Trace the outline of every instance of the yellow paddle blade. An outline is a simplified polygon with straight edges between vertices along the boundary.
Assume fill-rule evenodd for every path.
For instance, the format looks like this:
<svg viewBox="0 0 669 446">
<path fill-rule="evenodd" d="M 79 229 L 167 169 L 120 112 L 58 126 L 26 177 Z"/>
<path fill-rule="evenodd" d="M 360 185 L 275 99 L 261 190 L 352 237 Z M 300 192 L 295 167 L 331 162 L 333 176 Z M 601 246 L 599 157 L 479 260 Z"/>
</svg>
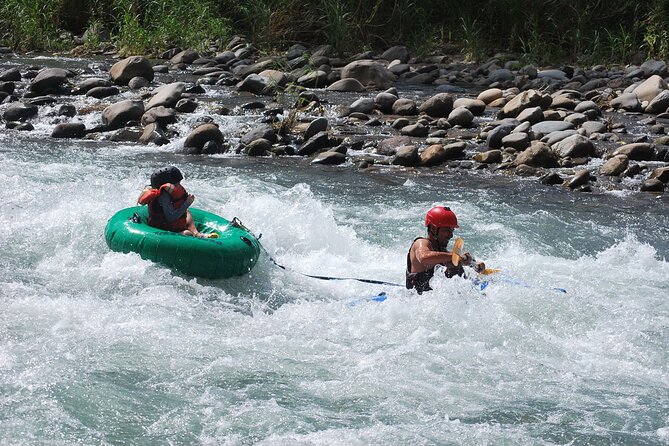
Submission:
<svg viewBox="0 0 669 446">
<path fill-rule="evenodd" d="M 457 267 L 461 259 L 463 246 L 464 246 L 464 241 L 462 238 L 458 237 L 455 241 L 453 246 L 452 253 L 452 263 Z"/>
<path fill-rule="evenodd" d="M 480 274 L 485 275 L 489 275 L 501 272 L 502 270 L 498 268 L 487 268 L 480 273 Z"/>
</svg>

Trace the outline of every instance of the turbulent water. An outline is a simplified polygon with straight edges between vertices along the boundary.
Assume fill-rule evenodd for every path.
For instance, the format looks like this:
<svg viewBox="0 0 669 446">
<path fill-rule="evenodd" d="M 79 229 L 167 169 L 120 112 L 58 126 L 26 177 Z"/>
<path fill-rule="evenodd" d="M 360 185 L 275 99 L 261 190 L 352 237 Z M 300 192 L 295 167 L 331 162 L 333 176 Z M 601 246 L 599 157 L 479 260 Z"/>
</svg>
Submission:
<svg viewBox="0 0 669 446">
<path fill-rule="evenodd" d="M 308 167 L 298 158 L 254 160 L 233 155 L 195 157 L 176 154 L 179 142 L 160 148 L 107 142 L 50 140 L 48 108 L 32 133 L 0 131 L 0 179 L 4 197 L 0 213 L 0 444 L 273 445 L 595 444 L 658 445 L 669 444 L 669 199 L 641 194 L 591 195 L 538 185 L 536 180 L 513 179 L 476 172 L 466 174 L 362 173 L 350 167 Z M 132 205 L 153 170 L 170 162 L 185 172 L 184 186 L 197 197 L 194 205 L 229 218 L 237 216 L 256 234 L 283 270 L 264 254 L 249 276 L 215 282 L 187 277 L 134 255 L 110 252 L 102 235 L 107 219 L 119 209 Z M 315 280 L 303 274 L 373 279 L 402 284 L 407 250 L 413 238 L 424 234 L 423 216 L 432 204 L 447 204 L 457 213 L 466 248 L 490 267 L 502 268 L 501 278 L 481 292 L 466 279 L 433 278 L 433 292 L 420 295 L 401 287 L 340 280 Z M 355 301 L 383 291 L 390 296 L 385 302 Z M 237 125 L 235 117 L 218 117 L 223 128 Z"/>
</svg>

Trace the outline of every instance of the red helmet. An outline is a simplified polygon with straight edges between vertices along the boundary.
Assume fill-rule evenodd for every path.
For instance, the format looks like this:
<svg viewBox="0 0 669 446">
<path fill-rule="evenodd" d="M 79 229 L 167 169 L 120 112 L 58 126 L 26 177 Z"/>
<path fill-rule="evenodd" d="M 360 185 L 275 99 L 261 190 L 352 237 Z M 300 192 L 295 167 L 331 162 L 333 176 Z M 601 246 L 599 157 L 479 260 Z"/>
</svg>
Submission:
<svg viewBox="0 0 669 446">
<path fill-rule="evenodd" d="M 440 206 L 436 206 L 428 211 L 425 220 L 425 226 L 434 226 L 438 228 L 442 227 L 455 228 L 459 228 L 456 215 L 447 207 Z"/>
</svg>

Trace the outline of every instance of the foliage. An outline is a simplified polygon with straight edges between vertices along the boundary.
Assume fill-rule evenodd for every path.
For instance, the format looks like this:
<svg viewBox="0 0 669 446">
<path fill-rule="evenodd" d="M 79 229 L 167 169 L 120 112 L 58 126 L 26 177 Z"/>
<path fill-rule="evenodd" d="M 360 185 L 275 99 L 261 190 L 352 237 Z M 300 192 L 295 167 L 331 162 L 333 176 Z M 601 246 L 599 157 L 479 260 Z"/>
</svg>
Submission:
<svg viewBox="0 0 669 446">
<path fill-rule="evenodd" d="M 472 60 L 481 60 L 499 51 L 516 53 L 525 61 L 539 63 L 554 61 L 599 61 L 627 63 L 643 50 L 648 57 L 669 58 L 669 0 L 589 0 L 581 2 L 570 0 L 483 0 L 476 2 L 448 0 L 290 0 L 0 0 L 0 43 L 21 50 L 54 50 L 73 44 L 63 39 L 64 32 L 79 35 L 94 24 L 109 30 L 118 49 L 125 53 L 155 54 L 172 46 L 206 51 L 211 45 L 221 49 L 234 33 L 245 35 L 259 47 L 274 50 L 300 43 L 310 46 L 329 44 L 335 54 L 344 55 L 371 49 L 381 50 L 393 45 L 408 45 L 414 54 L 428 54 L 448 43 L 462 48 L 463 55 Z M 87 45 L 95 47 L 98 43 L 93 36 Z"/>
</svg>

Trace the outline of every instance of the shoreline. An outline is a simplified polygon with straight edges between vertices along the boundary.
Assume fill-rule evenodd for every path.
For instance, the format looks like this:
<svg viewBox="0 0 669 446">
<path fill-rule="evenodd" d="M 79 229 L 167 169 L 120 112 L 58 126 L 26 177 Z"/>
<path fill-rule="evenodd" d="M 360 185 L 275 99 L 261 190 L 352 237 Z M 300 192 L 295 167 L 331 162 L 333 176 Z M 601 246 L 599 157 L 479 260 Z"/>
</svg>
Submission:
<svg viewBox="0 0 669 446">
<path fill-rule="evenodd" d="M 497 57 L 482 64 L 465 63 L 443 55 L 433 62 L 412 59 L 406 47 L 393 47 L 381 54 L 366 54 L 348 61 L 329 57 L 327 46 L 310 51 L 296 46 L 282 56 L 258 57 L 244 40 L 232 40 L 229 49 L 207 57 L 191 51 L 171 51 L 169 60 L 150 60 L 137 56 L 118 61 L 111 56 L 73 59 L 83 61 L 86 69 L 48 68 L 50 60 L 37 55 L 0 55 L 0 124 L 12 131 L 32 131 L 41 106 L 58 109 L 51 137 L 89 139 L 156 145 L 170 144 L 183 137 L 173 128 L 204 109 L 206 115 L 190 128 L 180 152 L 197 155 L 233 152 L 248 157 L 298 155 L 313 165 L 353 165 L 361 171 L 427 169 L 435 174 L 444 170 L 481 170 L 533 178 L 547 185 L 566 187 L 577 192 L 605 192 L 609 190 L 647 191 L 656 195 L 663 193 L 669 180 L 669 93 L 666 61 L 648 61 L 639 66 L 578 68 L 570 67 L 540 69 Z M 221 132 L 215 120 L 256 113 L 262 117 L 249 123 L 249 132 Z M 100 125 L 87 126 L 80 121 L 83 115 Z M 76 99 L 84 98 L 90 103 L 85 107 Z"/>
</svg>

